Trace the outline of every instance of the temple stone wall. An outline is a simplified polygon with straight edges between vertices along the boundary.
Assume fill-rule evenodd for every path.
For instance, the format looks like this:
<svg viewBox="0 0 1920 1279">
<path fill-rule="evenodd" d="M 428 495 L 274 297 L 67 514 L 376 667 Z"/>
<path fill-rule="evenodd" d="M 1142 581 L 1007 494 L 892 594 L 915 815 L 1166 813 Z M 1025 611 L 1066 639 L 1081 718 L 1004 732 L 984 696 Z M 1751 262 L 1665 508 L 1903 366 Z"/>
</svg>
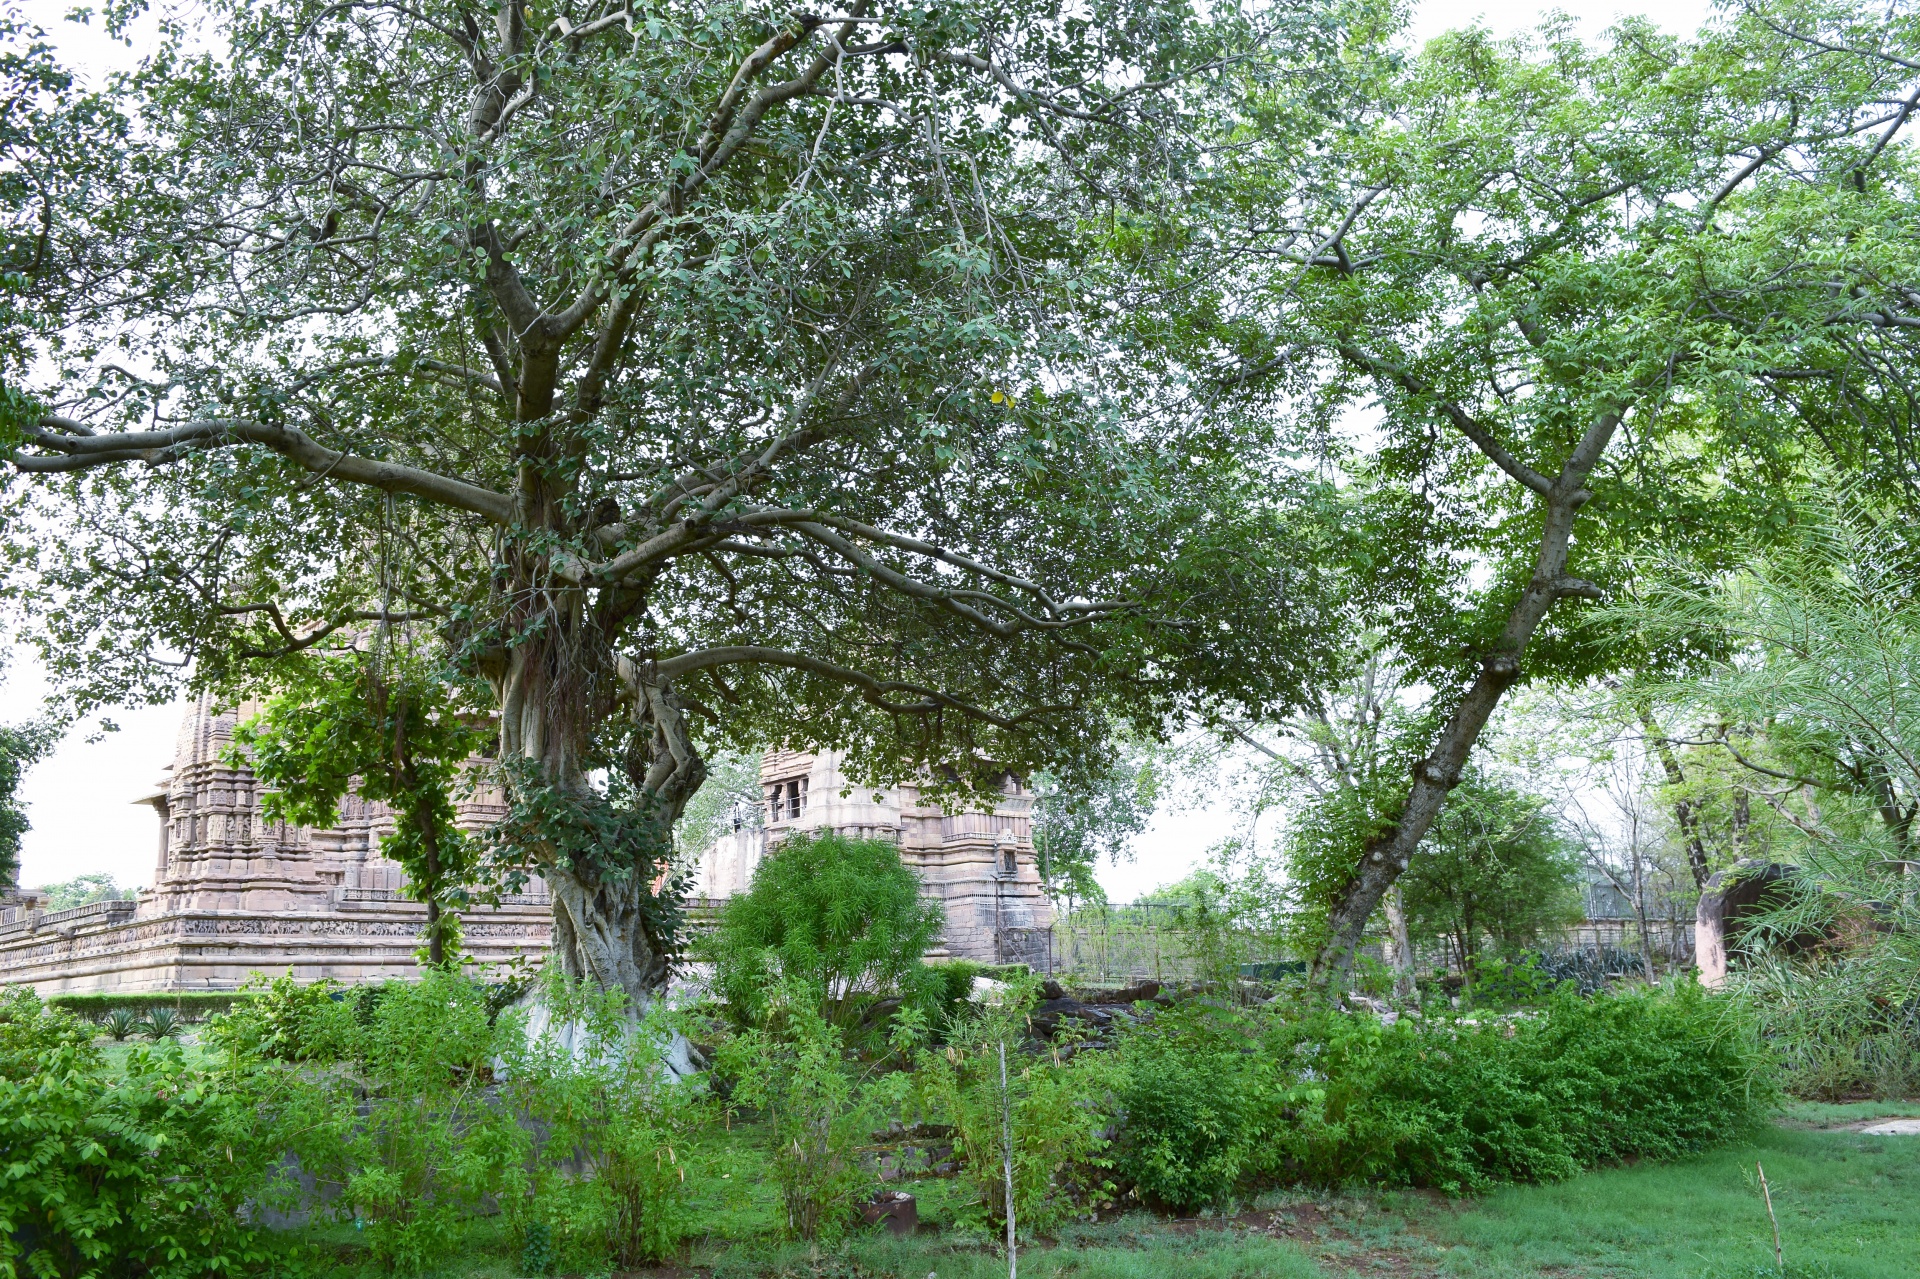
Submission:
<svg viewBox="0 0 1920 1279">
<path fill-rule="evenodd" d="M 155 883 L 131 901 L 103 902 L 51 914 L 29 893 L 0 898 L 0 983 L 32 985 L 41 992 L 234 990 L 256 972 L 355 982 L 414 975 L 425 907 L 403 896 L 404 871 L 379 853 L 380 837 L 393 828 L 387 808 L 349 795 L 335 829 L 310 829 L 262 820 L 259 784 L 249 769 L 224 759 L 236 725 L 259 710 L 251 704 L 223 710 L 204 698 L 185 717 L 165 779 L 145 800 L 160 818 Z M 708 920 L 721 899 L 746 890 L 757 863 L 793 831 L 822 829 L 893 841 L 947 914 L 941 954 L 990 961 L 1017 958 L 1022 931 L 1045 927 L 1053 918 L 1035 868 L 1029 813 L 1032 797 L 1012 782 L 993 813 L 946 814 L 909 786 L 876 793 L 846 778 L 841 755 L 772 752 L 763 761 L 764 820 L 743 823 L 704 854 L 695 869 L 690 915 Z M 478 962 L 493 964 L 544 957 L 551 935 L 551 902 L 538 879 L 497 906 L 462 911 L 465 950 Z M 483 830 L 505 810 L 498 797 L 481 794 L 458 807 L 462 827 Z"/>
<path fill-rule="evenodd" d="M 915 786 L 881 789 L 856 785 L 846 774 L 842 755 L 769 752 L 763 760 L 761 774 L 764 808 L 759 830 L 747 823 L 721 838 L 697 866 L 692 890 L 696 896 L 721 898 L 746 889 L 762 856 L 776 855 L 780 841 L 795 831 L 831 830 L 850 837 L 887 839 L 898 844 L 903 861 L 920 875 L 924 894 L 941 901 L 948 922 L 937 955 L 994 962 L 1019 958 L 1028 931 L 1051 924 L 1053 912 L 1040 882 L 1031 834 L 1032 795 L 1011 780 L 994 812 L 949 814 L 937 805 L 923 802 Z"/>
<path fill-rule="evenodd" d="M 301 980 L 369 981 L 415 974 L 425 907 L 401 895 L 405 872 L 379 853 L 380 837 L 393 829 L 388 809 L 350 795 L 343 803 L 340 828 L 320 830 L 262 821 L 259 806 L 260 786 L 250 771 L 222 759 L 236 725 L 259 710 L 253 704 L 222 710 L 203 698 L 185 717 L 165 779 L 145 800 L 160 817 L 155 884 L 132 901 L 101 903 L 49 914 L 28 894 L 0 901 L 0 982 L 31 985 L 42 992 L 221 990 L 237 988 L 254 972 L 292 972 Z M 484 964 L 540 958 L 550 936 L 550 900 L 537 879 L 526 891 L 495 906 L 463 912 L 466 950 Z M 484 828 L 503 810 L 496 797 L 483 796 L 460 804 L 460 822 L 467 829 Z"/>
</svg>

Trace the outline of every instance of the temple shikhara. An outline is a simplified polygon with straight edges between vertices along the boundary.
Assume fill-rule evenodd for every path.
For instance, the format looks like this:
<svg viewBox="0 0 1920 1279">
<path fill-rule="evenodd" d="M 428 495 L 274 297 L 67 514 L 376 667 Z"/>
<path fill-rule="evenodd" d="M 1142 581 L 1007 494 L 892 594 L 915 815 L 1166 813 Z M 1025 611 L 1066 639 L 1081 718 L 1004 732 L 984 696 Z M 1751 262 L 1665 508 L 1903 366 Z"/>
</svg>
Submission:
<svg viewBox="0 0 1920 1279">
<path fill-rule="evenodd" d="M 30 984 L 40 992 L 233 990 L 255 972 L 356 983 L 413 974 L 425 908 L 402 894 L 404 871 L 378 851 L 392 821 L 384 806 L 347 797 L 337 829 L 321 830 L 262 822 L 259 785 L 250 770 L 225 758 L 234 727 L 255 708 L 222 709 L 203 699 L 184 718 L 173 761 L 148 802 L 159 818 L 155 883 L 136 897 L 48 913 L 30 892 L 0 898 L 0 984 Z M 770 752 L 762 763 L 765 808 L 703 853 L 694 868 L 692 916 L 709 915 L 722 899 L 747 888 L 754 869 L 790 832 L 828 828 L 847 835 L 892 839 L 921 878 L 923 892 L 943 902 L 948 923 L 937 955 L 999 961 L 1029 960 L 1036 946 L 1044 949 L 1051 913 L 1034 864 L 1028 794 L 1012 783 L 994 812 L 952 814 L 922 802 L 912 786 L 877 792 L 846 780 L 840 756 Z M 481 964 L 540 959 L 550 936 L 550 901 L 537 879 L 523 892 L 463 913 L 464 949 Z M 483 796 L 460 804 L 462 826 L 483 829 L 502 810 Z"/>
</svg>

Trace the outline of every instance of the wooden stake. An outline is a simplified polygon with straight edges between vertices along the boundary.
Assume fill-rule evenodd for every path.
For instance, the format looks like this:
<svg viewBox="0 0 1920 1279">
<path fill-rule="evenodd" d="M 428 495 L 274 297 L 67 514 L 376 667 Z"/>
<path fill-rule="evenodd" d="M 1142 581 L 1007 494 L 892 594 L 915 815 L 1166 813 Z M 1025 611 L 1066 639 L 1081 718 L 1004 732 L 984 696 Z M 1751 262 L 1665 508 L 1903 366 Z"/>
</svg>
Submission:
<svg viewBox="0 0 1920 1279">
<path fill-rule="evenodd" d="M 1784 1279 L 1784 1265 L 1778 1224 L 1771 1201 L 1770 1191 L 1762 1166 L 1756 1161 L 1756 1168 L 1772 1228 L 1776 1259 L 1776 1269 Z"/>
<path fill-rule="evenodd" d="M 999 1062 L 1002 1090 L 1003 1128 L 1003 1165 L 1005 1185 L 1009 1279 L 1017 1279 L 1013 1166 L 1013 1155 L 1011 1143 L 1010 1100 L 1004 1041 L 999 1043 Z"/>
</svg>

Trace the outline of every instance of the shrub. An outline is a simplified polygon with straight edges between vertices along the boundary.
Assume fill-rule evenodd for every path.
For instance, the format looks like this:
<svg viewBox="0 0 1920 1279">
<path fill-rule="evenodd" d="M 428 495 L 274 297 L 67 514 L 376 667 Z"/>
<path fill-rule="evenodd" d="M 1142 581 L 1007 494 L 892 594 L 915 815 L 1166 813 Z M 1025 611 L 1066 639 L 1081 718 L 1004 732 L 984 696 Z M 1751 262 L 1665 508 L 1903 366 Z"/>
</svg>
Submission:
<svg viewBox="0 0 1920 1279">
<path fill-rule="evenodd" d="M 804 988 L 817 992 L 824 1017 L 844 1026 L 858 1010 L 855 993 L 889 994 L 901 991 L 922 968 L 919 960 L 939 933 L 944 918 L 938 903 L 922 898 L 917 876 L 902 863 L 895 844 L 823 834 L 791 836 L 757 867 L 750 891 L 730 899 L 701 951 L 715 966 L 715 986 L 739 1021 L 751 1025 L 765 1017 L 767 990 L 784 981 L 790 993 Z"/>
<path fill-rule="evenodd" d="M 544 978 L 541 999 L 548 1018 L 542 1032 L 530 1039 L 512 1024 L 505 1096 L 517 1109 L 546 1128 L 533 1179 L 522 1199 L 507 1206 L 520 1225 L 524 1254 L 549 1267 L 592 1270 L 608 1263 L 625 1270 L 668 1258 L 685 1232 L 688 1208 L 687 1149 L 711 1111 L 704 1081 L 675 1079 L 667 1064 L 679 1026 L 677 1016 L 658 1004 L 638 1017 L 620 991 L 595 992 L 552 972 Z M 585 1181 L 570 1175 L 567 1164 L 581 1160 L 592 1175 Z"/>
<path fill-rule="evenodd" d="M 183 1033 L 184 1023 L 178 1012 L 170 1008 L 157 1007 L 150 1010 L 142 1023 L 141 1028 L 146 1037 L 155 1042 L 176 1038 Z"/>
<path fill-rule="evenodd" d="M 336 1176 L 344 1185 L 342 1204 L 357 1213 L 373 1256 L 403 1270 L 431 1269 L 456 1239 L 466 1217 L 508 1187 L 523 1164 L 530 1141 L 511 1115 L 486 1095 L 498 1046 L 483 987 L 462 977 L 428 969 L 418 983 L 391 983 L 354 1042 L 361 1072 L 353 1092 L 365 1091 L 364 1113 L 357 1124 L 333 1125 L 339 1157 Z"/>
<path fill-rule="evenodd" d="M 1277 1176 L 1328 1185 L 1356 1181 L 1435 1187 L 1454 1193 L 1479 1190 L 1501 1181 L 1558 1180 L 1592 1164 L 1634 1156 L 1669 1157 L 1706 1146 L 1755 1122 L 1775 1098 L 1765 1056 L 1754 1033 L 1727 1005 L 1686 984 L 1675 989 L 1581 999 L 1570 992 L 1559 994 L 1542 1013 L 1489 1020 L 1381 1021 L 1318 1010 L 1270 1025 L 1264 1046 L 1288 1090 L 1275 1093 L 1283 1109 L 1272 1119 Z"/>
<path fill-rule="evenodd" d="M 7 1152 L 0 1181 L 0 1273 L 74 1277 L 122 1273 L 169 1277 L 228 1273 L 261 1260 L 263 1255 L 240 1208 L 268 1191 L 280 1150 L 271 1133 L 263 1130 L 247 1077 L 190 1069 L 175 1044 L 132 1051 L 119 1075 L 111 1073 L 88 1028 L 67 1014 L 43 1007 L 29 992 L 12 992 L 0 1006 L 0 1148 Z"/>
<path fill-rule="evenodd" d="M 374 1001 L 334 999 L 332 989 L 278 979 L 258 998 L 218 1020 L 208 1035 L 236 1068 L 254 1071 L 259 1111 L 287 1135 L 283 1148 L 319 1183 L 334 1216 L 355 1221 L 373 1258 L 396 1270 L 415 1272 L 433 1267 L 455 1242 L 472 1212 L 518 1189 L 531 1138 L 491 1094 L 492 1068 L 499 1044 L 483 986 L 456 975 L 430 969 L 419 983 L 389 982 Z"/>
<path fill-rule="evenodd" d="M 1011 1127 L 1015 1220 L 1021 1230 L 1042 1231 L 1106 1200 L 1111 1188 L 1106 1175 L 1112 1063 L 1109 1053 L 1081 1052 L 1063 1058 L 1058 1047 L 1041 1054 L 1028 1051 L 1026 1015 L 1037 994 L 1032 978 L 1013 977 L 1003 1001 L 953 1025 L 947 1046 L 918 1053 L 913 1102 L 924 1117 L 953 1127 L 956 1153 L 987 1225 L 1006 1221 L 1004 1129 Z M 1007 1088 L 1002 1092 L 999 1053 L 1006 1052 Z M 1003 1105 L 1012 1122 L 1003 1124 Z"/>
<path fill-rule="evenodd" d="M 130 1008 L 115 1008 L 108 1013 L 102 1024 L 108 1036 L 116 1042 L 122 1042 L 129 1038 L 138 1030 L 140 1023 L 135 1013 Z"/>
<path fill-rule="evenodd" d="M 1247 1019 L 1207 1005 L 1192 1005 L 1160 1015 L 1152 1024 L 1127 1036 L 1120 1050 L 1117 1101 L 1124 1123 L 1116 1159 L 1116 1170 L 1148 1200 L 1186 1211 L 1230 1201 L 1252 1171 L 1261 1137 L 1262 1097 L 1267 1086 L 1263 1060 L 1254 1053 L 1258 1042 Z"/>
<path fill-rule="evenodd" d="M 857 1149 L 873 1127 L 870 1101 L 844 1059 L 841 1031 L 820 1014 L 818 991 L 788 982 L 766 993 L 764 1026 L 741 1035 L 727 1046 L 723 1066 L 735 1080 L 733 1100 L 765 1111 L 772 1130 L 771 1160 L 792 1235 L 808 1240 L 838 1238 L 850 1226 L 855 1203 L 871 1188 L 872 1178 L 860 1165 Z"/>
<path fill-rule="evenodd" d="M 173 1009 L 189 1021 L 202 1020 L 212 1015 L 227 1012 L 250 997 L 246 991 L 151 991 L 147 992 L 112 992 L 64 993 L 47 996 L 46 1004 L 89 1020 L 102 1021 L 115 1009 L 128 1008 L 138 1018 L 152 1008 L 165 1006 Z"/>
<path fill-rule="evenodd" d="M 331 1062 L 351 1057 L 364 1027 L 355 1020 L 361 1005 L 348 995 L 365 996 L 380 989 L 372 987 L 353 992 L 328 980 L 299 984 L 290 971 L 271 980 L 256 972 L 241 989 L 242 998 L 226 1013 L 212 1018 L 206 1038 L 209 1044 L 240 1054 L 278 1060 Z"/>
</svg>

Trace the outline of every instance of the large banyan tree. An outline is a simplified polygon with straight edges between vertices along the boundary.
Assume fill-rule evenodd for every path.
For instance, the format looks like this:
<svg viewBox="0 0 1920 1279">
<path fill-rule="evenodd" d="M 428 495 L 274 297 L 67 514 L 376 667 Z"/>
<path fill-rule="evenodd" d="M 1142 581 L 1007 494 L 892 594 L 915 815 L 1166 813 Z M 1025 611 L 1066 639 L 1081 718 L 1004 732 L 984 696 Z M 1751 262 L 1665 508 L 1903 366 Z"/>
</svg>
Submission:
<svg viewBox="0 0 1920 1279">
<path fill-rule="evenodd" d="M 44 177 L 12 209 L 21 286 L 42 316 L 26 397 L 10 397 L 12 587 L 46 659 L 82 706 L 273 683 L 276 665 L 394 627 L 429 636 L 458 674 L 491 692 L 511 813 L 494 842 L 504 865 L 541 872 L 555 893 L 555 952 L 568 971 L 644 997 L 665 975 L 657 874 L 712 748 L 759 742 L 847 748 L 875 775 L 917 776 L 957 794 L 1098 759 L 1111 725 L 1284 704 L 1316 659 L 1316 496 L 1305 484 L 1278 497 L 1227 435 L 1103 394 L 1102 313 L 1079 305 L 1075 272 L 1179 118 L 1185 84 L 1264 57 L 1278 96 L 1296 82 L 1322 102 L 1345 34 L 1315 9 L 1194 15 L 1154 4 L 848 4 L 817 9 L 708 0 L 465 3 L 460 0 L 216 0 L 202 25 L 163 32 L 138 69 L 45 122 Z"/>
</svg>

